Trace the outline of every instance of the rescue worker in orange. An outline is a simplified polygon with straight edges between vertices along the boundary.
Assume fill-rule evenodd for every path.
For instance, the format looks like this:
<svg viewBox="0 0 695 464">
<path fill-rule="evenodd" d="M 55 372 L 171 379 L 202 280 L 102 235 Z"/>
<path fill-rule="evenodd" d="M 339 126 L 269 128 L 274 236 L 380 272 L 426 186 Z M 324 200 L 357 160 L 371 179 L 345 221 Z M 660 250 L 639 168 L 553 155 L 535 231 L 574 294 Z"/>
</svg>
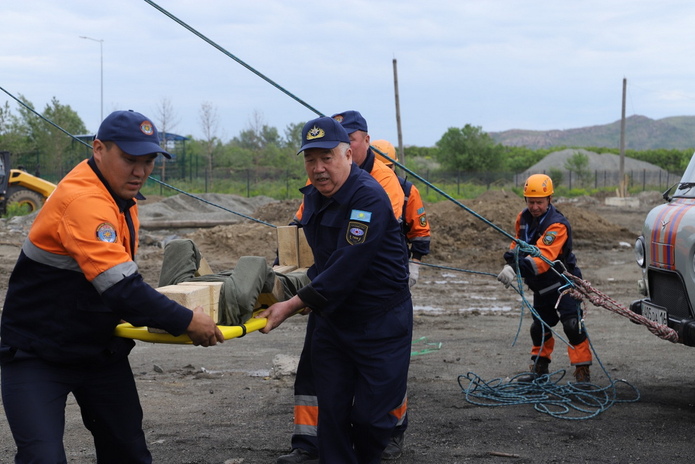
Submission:
<svg viewBox="0 0 695 464">
<path fill-rule="evenodd" d="M 416 284 L 419 277 L 419 263 L 430 251 L 430 227 L 419 190 L 413 183 L 402 177 L 398 176 L 399 182 L 404 194 L 404 204 L 402 214 L 402 223 L 409 250 L 409 271 L 410 275 L 409 282 L 410 287 Z M 393 162 L 388 159 L 380 153 L 380 151 L 395 161 L 398 161 L 397 154 L 394 146 L 386 140 L 381 139 L 372 142 L 378 160 L 382 161 L 389 169 L 396 170 Z"/>
<path fill-rule="evenodd" d="M 567 348 L 570 363 L 575 366 L 574 377 L 577 382 L 590 382 L 590 366 L 592 362 L 592 355 L 589 341 L 581 324 L 582 313 L 579 301 L 568 295 L 563 295 L 558 302 L 559 290 L 567 281 L 558 275 L 548 262 L 539 257 L 534 257 L 520 251 L 518 258 L 518 271 L 534 294 L 533 306 L 538 314 L 531 325 L 530 332 L 533 344 L 531 356 L 530 376 L 519 377 L 519 380 L 530 380 L 549 373 L 549 368 L 555 343 L 555 339 L 549 327 L 555 327 L 560 321 L 570 344 Z M 567 271 L 580 278 L 581 273 L 572 250 L 572 233 L 569 221 L 552 205 L 553 185 L 551 178 L 543 174 L 536 174 L 529 177 L 524 186 L 524 195 L 527 206 L 517 217 L 515 226 L 516 238 L 537 247 L 543 257 L 552 262 L 559 261 Z M 515 254 L 516 242 L 512 242 L 510 249 L 504 255 L 506 264 L 497 279 L 507 287 L 517 281 L 516 259 Z"/>
<path fill-rule="evenodd" d="M 160 327 L 175 335 L 188 334 L 195 345 L 210 346 L 224 341 L 223 335 L 212 319 L 199 306 L 192 311 L 169 299 L 144 282 L 135 261 L 139 227 L 137 200 L 144 198 L 138 193 L 152 171 L 157 155 L 171 156 L 160 147 L 157 129 L 144 115 L 131 111 L 116 111 L 103 120 L 94 141 L 92 157 L 80 163 L 62 179 L 36 217 L 11 275 L 0 327 L 0 363 L 2 371 L 2 396 L 5 413 L 17 447 L 15 462 L 67 463 L 63 440 L 66 399 L 72 393 L 80 407 L 84 425 L 93 434 L 97 463 L 152 463 L 142 428 L 143 414 L 128 356 L 135 343 L 130 339 L 115 337 L 112 332 L 122 319 L 135 325 Z"/>
<path fill-rule="evenodd" d="M 275 464 L 314 464 L 318 462 L 318 402 L 313 384 L 313 376 L 311 370 L 311 335 L 314 325 L 310 317 L 295 380 L 294 430 L 291 440 L 291 452 L 279 457 Z M 332 115 L 333 120 L 338 121 L 348 134 L 353 162 L 366 171 L 381 185 L 389 198 L 396 218 L 400 219 L 404 205 L 404 195 L 397 176 L 394 172 L 375 156 L 375 152 L 370 147 L 370 137 L 366 120 L 358 111 L 350 110 Z M 291 223 L 301 226 L 304 207 L 302 202 Z M 397 412 L 400 421 L 404 417 L 406 400 L 403 398 L 403 409 Z M 393 447 L 389 442 L 389 449 Z M 389 450 L 386 454 L 393 454 Z"/>
</svg>

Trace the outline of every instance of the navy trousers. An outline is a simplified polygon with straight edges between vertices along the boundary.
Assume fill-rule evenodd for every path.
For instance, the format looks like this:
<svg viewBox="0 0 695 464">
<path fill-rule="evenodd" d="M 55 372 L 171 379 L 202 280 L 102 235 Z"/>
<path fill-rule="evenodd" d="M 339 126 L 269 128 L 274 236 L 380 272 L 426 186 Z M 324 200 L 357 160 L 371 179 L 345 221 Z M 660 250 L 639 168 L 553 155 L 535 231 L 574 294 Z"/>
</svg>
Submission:
<svg viewBox="0 0 695 464">
<path fill-rule="evenodd" d="M 93 434 L 98 464 L 150 464 L 152 459 L 147 447 L 142 427 L 143 414 L 131 368 L 127 358 L 106 366 L 95 366 L 88 368 L 75 368 L 49 364 L 35 357 L 18 352 L 14 359 L 2 365 L 2 398 L 5 411 L 17 448 L 15 463 L 67 463 L 63 441 L 66 401 L 69 393 L 73 394 L 80 407 L 84 425 Z"/>
</svg>

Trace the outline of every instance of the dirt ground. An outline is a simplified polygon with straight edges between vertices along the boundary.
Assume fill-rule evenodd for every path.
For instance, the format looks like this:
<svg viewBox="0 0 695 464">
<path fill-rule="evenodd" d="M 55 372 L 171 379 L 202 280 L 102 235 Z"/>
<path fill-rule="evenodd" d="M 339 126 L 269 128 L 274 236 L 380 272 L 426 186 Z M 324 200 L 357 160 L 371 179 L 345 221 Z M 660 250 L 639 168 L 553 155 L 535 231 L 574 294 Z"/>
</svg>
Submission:
<svg viewBox="0 0 695 464">
<path fill-rule="evenodd" d="M 424 267 L 412 294 L 416 308 L 413 351 L 409 381 L 409 427 L 403 456 L 396 462 L 401 464 L 510 463 L 638 463 L 690 461 L 695 417 L 695 389 L 692 385 L 692 348 L 668 343 L 613 312 L 587 304 L 585 322 L 596 355 L 591 377 L 601 395 L 616 399 L 591 418 L 562 419 L 540 412 L 530 404 L 510 404 L 503 407 L 481 406 L 465 400 L 466 374 L 472 373 L 493 384 L 528 368 L 530 314 L 520 317 L 520 296 L 495 281 L 510 239 L 460 206 L 448 201 L 426 206 L 432 227 L 432 253 L 425 261 L 438 267 Z M 285 368 L 300 353 L 306 318 L 296 315 L 270 334 L 253 333 L 212 348 L 138 342 L 130 357 L 145 412 L 144 427 L 155 462 L 178 464 L 271 464 L 289 449 L 292 427 L 293 373 Z M 595 287 L 624 306 L 639 297 L 636 284 L 639 274 L 631 249 L 647 211 L 659 201 L 659 195 L 644 194 L 636 210 L 604 206 L 601 198 L 585 198 L 557 204 L 573 223 L 576 253 L 585 277 Z M 260 223 L 246 223 L 202 229 L 142 230 L 139 264 L 146 281 L 156 285 L 163 251 L 160 243 L 173 235 L 194 238 L 215 271 L 231 268 L 242 254 L 274 258 L 276 243 L 273 228 Z M 508 232 L 523 201 L 512 194 L 492 192 L 463 205 Z M 76 404 L 71 397 L 67 408 L 65 441 L 70 463 L 95 463 L 91 438 L 82 424 Z M 26 219 L 0 223 L 0 299 L 4 298 L 7 280 L 30 222 Z M 268 224 L 285 225 L 296 208 L 296 202 L 272 202 L 258 209 L 253 215 Z M 559 341 L 551 370 L 557 370 L 558 386 L 572 379 L 564 346 Z M 13 462 L 14 445 L 4 416 L 0 420 L 0 463 Z"/>
</svg>

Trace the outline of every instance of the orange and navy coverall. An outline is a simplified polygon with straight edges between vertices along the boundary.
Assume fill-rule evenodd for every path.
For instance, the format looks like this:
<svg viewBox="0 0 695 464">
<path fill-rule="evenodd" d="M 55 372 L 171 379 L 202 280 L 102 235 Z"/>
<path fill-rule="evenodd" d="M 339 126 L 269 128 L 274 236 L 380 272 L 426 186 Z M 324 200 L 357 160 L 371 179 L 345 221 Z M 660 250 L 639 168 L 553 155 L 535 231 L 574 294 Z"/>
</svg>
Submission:
<svg viewBox="0 0 695 464">
<path fill-rule="evenodd" d="M 65 399 L 72 392 L 80 406 L 84 424 L 93 433 L 98 461 L 148 463 L 152 461 L 142 430 L 142 411 L 127 356 L 134 345 L 133 340 L 116 337 L 112 333 L 119 322 L 124 319 L 138 326 L 150 325 L 162 328 L 175 335 L 185 333 L 193 315 L 192 311 L 170 300 L 145 283 L 134 260 L 138 243 L 137 230 L 139 226 L 136 200 L 122 200 L 112 193 L 92 158 L 79 163 L 59 184 L 37 215 L 10 278 L 0 326 L 0 364 L 2 368 L 2 395 L 7 418 L 17 445 L 17 462 L 65 462 L 63 439 Z"/>
<path fill-rule="evenodd" d="M 314 318 L 310 315 L 307 327 L 305 340 L 297 370 L 294 388 L 294 429 L 292 439 L 292 448 L 300 448 L 314 455 L 318 455 L 318 443 L 317 439 L 318 427 L 318 401 L 313 383 L 314 379 L 311 364 L 311 343 L 314 324 Z M 399 220 L 405 206 L 404 192 L 401 187 L 399 179 L 395 172 L 378 159 L 370 148 L 365 159 L 360 168 L 369 173 L 384 189 L 391 203 L 395 217 Z M 396 417 L 399 426 L 403 426 L 406 415 L 407 398 L 402 396 L 400 405 L 391 413 Z M 303 201 L 291 223 L 301 226 L 304 208 Z"/>
<path fill-rule="evenodd" d="M 550 266 L 546 261 L 539 257 L 534 257 L 519 252 L 519 270 L 525 282 L 534 294 L 533 306 L 540 317 L 548 326 L 553 327 L 562 322 L 564 331 L 571 345 L 567 350 L 571 365 L 590 365 L 593 361 L 588 339 L 579 322 L 581 315 L 580 303 L 569 295 L 562 296 L 558 304 L 559 289 L 566 283 Z M 517 238 L 531 245 L 535 245 L 546 259 L 552 262 L 560 260 L 567 270 L 574 275 L 581 277 L 581 272 L 576 263 L 576 258 L 572 251 L 572 234 L 569 222 L 551 203 L 546 213 L 539 218 L 533 218 L 528 209 L 524 209 L 517 217 L 515 227 Z M 530 329 L 533 346 L 531 353 L 533 361 L 539 356 L 550 361 L 554 346 L 555 340 L 551 332 L 535 317 Z M 504 260 L 516 270 L 515 255 L 516 242 L 512 242 L 510 250 L 505 253 Z"/>
<path fill-rule="evenodd" d="M 415 259 L 420 260 L 430 252 L 430 227 L 420 193 L 416 186 L 412 183 L 404 178 L 399 177 L 399 182 L 404 193 L 403 220 L 403 227 L 408 245 L 410 256 Z"/>
</svg>

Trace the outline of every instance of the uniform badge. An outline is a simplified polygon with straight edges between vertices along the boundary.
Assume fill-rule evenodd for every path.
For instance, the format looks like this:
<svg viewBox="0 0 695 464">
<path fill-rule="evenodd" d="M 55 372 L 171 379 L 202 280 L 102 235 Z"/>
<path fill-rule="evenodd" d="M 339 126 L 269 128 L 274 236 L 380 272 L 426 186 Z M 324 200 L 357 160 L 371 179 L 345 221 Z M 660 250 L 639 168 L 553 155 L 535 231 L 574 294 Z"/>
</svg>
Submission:
<svg viewBox="0 0 695 464">
<path fill-rule="evenodd" d="M 153 135 L 154 131 L 152 123 L 146 120 L 141 123 L 140 128 L 141 132 L 146 135 Z"/>
<path fill-rule="evenodd" d="M 419 222 L 420 226 L 424 227 L 428 224 L 427 223 L 426 215 L 424 214 L 419 217 Z"/>
<path fill-rule="evenodd" d="M 325 136 L 325 131 L 319 127 L 313 126 L 307 133 L 306 138 L 307 142 L 309 140 L 313 140 L 319 138 L 321 138 Z"/>
<path fill-rule="evenodd" d="M 550 231 L 544 235 L 544 236 L 542 240 L 543 244 L 547 246 L 551 245 L 554 241 L 558 232 Z"/>
<path fill-rule="evenodd" d="M 347 242 L 351 245 L 355 245 L 360 244 L 365 242 L 368 229 L 368 225 L 363 223 L 354 221 L 349 221 L 346 237 Z"/>
<path fill-rule="evenodd" d="M 101 223 L 96 230 L 96 236 L 98 240 L 109 243 L 114 243 L 117 239 L 117 234 L 115 228 L 112 224 L 108 223 Z"/>
</svg>

